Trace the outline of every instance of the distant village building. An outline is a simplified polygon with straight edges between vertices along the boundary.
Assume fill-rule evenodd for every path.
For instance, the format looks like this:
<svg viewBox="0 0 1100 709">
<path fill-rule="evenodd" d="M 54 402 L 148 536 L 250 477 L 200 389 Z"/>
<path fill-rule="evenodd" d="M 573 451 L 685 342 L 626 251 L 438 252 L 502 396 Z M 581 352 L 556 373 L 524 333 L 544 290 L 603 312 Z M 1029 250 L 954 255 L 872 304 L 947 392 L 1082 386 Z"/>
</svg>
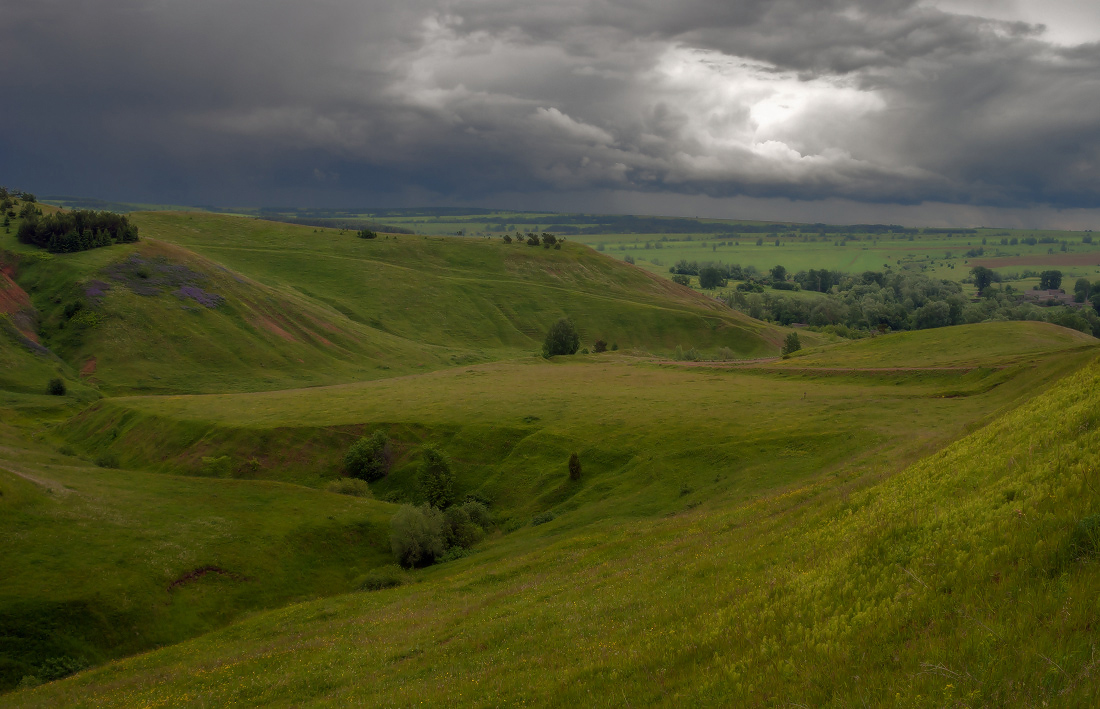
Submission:
<svg viewBox="0 0 1100 709">
<path fill-rule="evenodd" d="M 1022 299 L 1029 302 L 1033 302 L 1039 305 L 1061 305 L 1077 307 L 1084 307 L 1085 303 L 1075 303 L 1073 295 L 1065 293 L 1064 290 L 1047 289 L 1047 290 L 1032 289 L 1023 292 Z"/>
</svg>

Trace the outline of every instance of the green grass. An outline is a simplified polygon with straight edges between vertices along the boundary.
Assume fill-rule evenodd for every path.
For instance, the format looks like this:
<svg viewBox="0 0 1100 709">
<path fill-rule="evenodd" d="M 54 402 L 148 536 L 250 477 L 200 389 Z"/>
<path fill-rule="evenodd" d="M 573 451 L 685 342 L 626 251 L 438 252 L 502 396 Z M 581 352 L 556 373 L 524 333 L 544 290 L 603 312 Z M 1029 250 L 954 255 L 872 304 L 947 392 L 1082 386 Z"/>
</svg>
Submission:
<svg viewBox="0 0 1100 709">
<path fill-rule="evenodd" d="M 1093 706 L 1097 700 L 1095 630 L 1100 581 L 1094 548 L 1074 543 L 1076 525 L 1100 511 L 1092 453 L 1100 442 L 1096 414 L 1100 367 L 1092 364 L 1020 407 L 894 476 L 872 457 L 843 475 L 821 474 L 744 504 L 713 503 L 663 519 L 627 524 L 611 520 L 567 533 L 553 523 L 516 533 L 481 554 L 425 573 L 416 587 L 322 600 L 255 616 L 231 628 L 8 698 L 11 706 L 128 706 L 430 704 L 491 706 L 527 703 L 563 705 L 912 706 Z"/>
<path fill-rule="evenodd" d="M 830 345 L 803 330 L 806 350 L 785 361 L 774 357 L 786 331 L 750 320 L 707 297 L 568 241 L 561 251 L 504 244 L 500 239 L 409 236 L 363 241 L 348 233 L 222 215 L 141 213 L 142 243 L 44 259 L 10 240 L 0 244 L 39 313 L 39 331 L 59 360 L 12 335 L 0 345 L 0 480 L 0 690 L 58 661 L 108 664 L 38 689 L 0 696 L 1 706 L 518 704 L 823 705 L 1090 705 L 1094 616 L 1100 583 L 1093 551 L 1072 540 L 1076 523 L 1100 512 L 1089 461 L 1096 444 L 1096 340 L 1046 323 L 994 323 L 896 334 Z M 415 473 L 423 444 L 438 445 L 454 462 L 458 492 L 489 500 L 498 528 L 466 557 L 409 573 L 401 588 L 349 594 L 369 570 L 391 562 L 386 531 L 395 502 L 419 502 Z M 170 293 L 145 297 L 118 283 L 82 312 L 67 307 L 130 255 L 190 272 L 225 304 L 203 309 Z M 352 440 L 379 428 L 394 439 L 395 467 L 364 499 L 325 492 Z M 564 314 L 578 322 L 585 345 L 601 336 L 620 352 L 546 359 L 536 356 L 545 327 Z M 677 345 L 713 357 L 721 346 L 762 361 L 669 363 Z M 46 397 L 38 382 L 54 372 L 71 382 L 71 396 Z M 568 480 L 567 462 L 574 451 L 583 465 L 580 481 Z M 217 472 L 205 460 L 224 457 L 229 465 Z M 122 469 L 92 466 L 114 457 Z"/>
<path fill-rule="evenodd" d="M 0 427 L 0 535 L 4 548 L 3 573 L 0 577 L 0 634 L 4 639 L 0 662 L 0 689 L 8 689 L 50 658 L 66 657 L 92 663 L 180 641 L 225 624 L 245 612 L 355 589 L 355 579 L 372 567 L 389 564 L 388 523 L 392 504 L 260 481 L 184 478 L 94 467 L 88 462 L 29 443 L 19 429 L 5 424 Z M 188 578 L 188 574 L 212 567 L 222 570 Z M 4 419 L 31 420 L 7 411 Z"/>
<path fill-rule="evenodd" d="M 144 236 L 172 242 L 202 254 L 273 287 L 293 290 L 342 312 L 353 320 L 409 340 L 434 345 L 514 354 L 538 351 L 548 326 L 563 315 L 575 320 L 586 346 L 601 338 L 622 348 L 661 352 L 690 343 L 704 350 L 726 346 L 744 357 L 775 351 L 777 330 L 734 313 L 714 301 L 569 242 L 560 250 L 505 243 L 498 239 L 407 236 L 362 240 L 350 233 L 223 216 L 142 213 L 132 216 Z"/>
</svg>

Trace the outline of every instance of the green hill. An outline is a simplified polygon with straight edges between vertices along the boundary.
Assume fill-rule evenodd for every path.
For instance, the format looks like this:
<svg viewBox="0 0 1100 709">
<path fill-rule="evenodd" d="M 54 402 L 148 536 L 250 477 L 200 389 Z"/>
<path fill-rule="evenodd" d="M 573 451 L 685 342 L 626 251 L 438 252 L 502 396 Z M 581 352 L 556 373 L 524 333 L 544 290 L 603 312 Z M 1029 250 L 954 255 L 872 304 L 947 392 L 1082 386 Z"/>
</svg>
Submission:
<svg viewBox="0 0 1100 709">
<path fill-rule="evenodd" d="M 801 330 L 805 349 L 787 360 L 776 357 L 786 330 L 752 320 L 707 297 L 568 241 L 558 250 L 488 239 L 385 235 L 369 240 L 335 230 L 200 213 L 140 213 L 141 242 L 49 257 L 1 236 L 0 331 L 0 692 L 0 706 L 613 704 L 871 706 L 1091 704 L 1100 503 L 1091 466 L 1100 368 L 1096 339 L 1040 322 L 987 323 L 832 343 Z M 430 445 L 453 462 L 456 496 L 486 503 L 492 523 L 481 541 L 423 569 L 391 571 L 390 520 L 401 504 L 424 501 L 417 473 Z M 393 469 L 360 497 L 330 493 L 351 442 L 378 430 L 391 437 Z M 548 359 L 536 356 L 547 327 L 564 315 L 578 323 L 585 347 L 602 338 L 618 350 Z M 700 350 L 708 362 L 669 362 L 675 348 Z M 44 383 L 55 376 L 68 383 L 66 396 L 46 396 Z M 582 473 L 571 479 L 568 460 L 576 452 Z"/>
<path fill-rule="evenodd" d="M 116 706 L 241 704 L 594 704 L 607 700 L 635 705 L 932 705 L 1093 706 L 1097 697 L 1094 625 L 1100 588 L 1097 491 L 1092 453 L 1100 442 L 1096 421 L 1100 368 L 1095 362 L 995 421 L 892 476 L 868 458 L 842 476 L 816 474 L 742 503 L 709 504 L 645 522 L 596 521 L 580 531 L 554 523 L 512 534 L 474 557 L 425 571 L 417 587 L 342 596 L 261 614 L 221 631 L 16 696 L 19 706 Z"/>
</svg>

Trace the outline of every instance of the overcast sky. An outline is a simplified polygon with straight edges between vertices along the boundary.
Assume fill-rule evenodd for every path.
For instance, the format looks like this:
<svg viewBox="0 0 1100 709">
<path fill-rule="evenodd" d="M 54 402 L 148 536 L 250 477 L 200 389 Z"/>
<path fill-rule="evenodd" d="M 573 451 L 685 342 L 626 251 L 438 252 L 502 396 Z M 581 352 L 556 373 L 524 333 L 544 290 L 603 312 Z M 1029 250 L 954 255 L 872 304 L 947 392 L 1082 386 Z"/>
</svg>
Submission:
<svg viewBox="0 0 1100 709">
<path fill-rule="evenodd" d="M 463 205 L 820 221 L 1100 228 L 1100 2 L 1080 0 L 567 0 L 531 2 L 520 0 L 37 0 L 0 2 L 0 182 L 39 193 L 180 204 L 323 206 Z"/>
</svg>

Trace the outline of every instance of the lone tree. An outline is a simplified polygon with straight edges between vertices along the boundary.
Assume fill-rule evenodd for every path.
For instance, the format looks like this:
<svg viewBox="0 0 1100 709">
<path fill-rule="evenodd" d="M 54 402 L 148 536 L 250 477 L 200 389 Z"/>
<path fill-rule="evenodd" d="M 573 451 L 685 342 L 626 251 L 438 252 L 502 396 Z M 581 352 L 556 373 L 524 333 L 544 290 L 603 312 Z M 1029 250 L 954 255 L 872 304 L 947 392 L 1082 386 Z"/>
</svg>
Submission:
<svg viewBox="0 0 1100 709">
<path fill-rule="evenodd" d="M 581 474 L 581 466 L 578 454 L 574 451 L 570 457 L 568 462 L 569 478 L 574 481 L 580 480 Z"/>
<path fill-rule="evenodd" d="M 449 506 L 454 501 L 454 476 L 449 461 L 445 455 L 432 446 L 426 446 L 422 453 L 422 461 L 417 472 L 417 481 L 421 491 L 428 503 L 436 508 L 443 509 Z"/>
<path fill-rule="evenodd" d="M 345 456 L 344 464 L 349 476 L 372 482 L 381 479 L 389 473 L 393 458 L 392 449 L 388 436 L 383 431 L 377 431 L 369 437 L 363 437 L 351 446 Z"/>
<path fill-rule="evenodd" d="M 59 378 L 51 378 L 47 385 L 47 393 L 51 395 L 60 396 L 64 396 L 66 393 L 66 387 L 64 381 Z"/>
<path fill-rule="evenodd" d="M 699 277 L 700 287 L 704 289 L 710 289 L 727 286 L 727 280 L 722 269 L 712 266 L 705 266 L 699 270 Z"/>
<path fill-rule="evenodd" d="M 599 339 L 593 344 L 593 353 L 602 353 L 606 351 L 608 346 L 606 341 Z"/>
<path fill-rule="evenodd" d="M 1057 290 L 1061 287 L 1062 272 L 1058 270 L 1050 270 L 1040 273 L 1040 290 Z"/>
<path fill-rule="evenodd" d="M 979 295 L 991 285 L 994 279 L 994 273 L 991 269 L 981 266 L 976 266 L 970 270 Z"/>
<path fill-rule="evenodd" d="M 792 353 L 801 349 L 801 345 L 797 333 L 792 332 L 786 336 L 782 349 L 782 355 L 789 355 Z"/>
<path fill-rule="evenodd" d="M 543 348 L 543 356 L 548 357 L 559 355 L 571 355 L 576 353 L 579 348 L 580 342 L 579 334 L 571 320 L 567 318 L 562 318 L 552 325 L 546 336 Z"/>
</svg>

